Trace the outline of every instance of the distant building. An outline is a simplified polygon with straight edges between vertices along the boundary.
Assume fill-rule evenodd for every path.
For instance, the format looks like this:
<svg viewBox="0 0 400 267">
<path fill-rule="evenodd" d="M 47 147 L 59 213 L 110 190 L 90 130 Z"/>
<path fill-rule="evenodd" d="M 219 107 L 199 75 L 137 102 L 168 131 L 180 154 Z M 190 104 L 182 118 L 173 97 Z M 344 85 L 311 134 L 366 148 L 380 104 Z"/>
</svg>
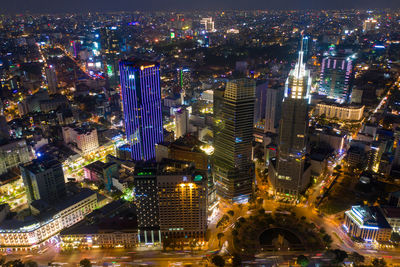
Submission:
<svg viewBox="0 0 400 267">
<path fill-rule="evenodd" d="M 364 206 L 353 206 L 351 209 L 345 212 L 345 221 L 343 226 L 348 233 L 353 237 L 359 238 L 367 242 L 372 242 L 376 241 L 381 242 L 385 242 L 390 240 L 392 229 L 382 213 L 379 207 L 373 206 L 368 207 Z"/>
<path fill-rule="evenodd" d="M 279 126 L 279 122 L 281 118 L 282 100 L 283 100 L 284 92 L 284 88 L 278 87 L 270 87 L 272 88 L 267 88 L 266 93 L 265 117 L 265 123 L 264 132 L 275 133 L 277 133 Z"/>
<path fill-rule="evenodd" d="M 191 73 L 189 68 L 178 68 L 177 71 L 177 77 L 178 85 L 181 90 L 181 91 L 186 92 L 186 90 L 190 89 L 191 81 Z"/>
<path fill-rule="evenodd" d="M 66 195 L 66 190 L 63 170 L 62 165 L 59 161 L 47 156 L 42 156 L 37 159 L 35 159 L 31 162 L 20 165 L 21 174 L 25 185 L 28 199 L 28 202 L 31 203 L 36 200 L 42 200 L 50 203 L 63 199 Z"/>
<path fill-rule="evenodd" d="M 155 145 L 163 141 L 163 127 L 161 107 L 160 66 L 158 62 L 145 61 L 137 59 L 125 60 L 119 62 L 123 106 L 125 121 L 125 128 L 127 139 L 131 147 L 131 155 L 133 160 L 149 160 L 155 158 Z"/>
<path fill-rule="evenodd" d="M 328 118 L 333 119 L 331 118 L 336 118 L 340 120 L 348 120 L 359 121 L 363 118 L 364 110 L 364 106 L 344 105 L 337 104 L 331 103 L 319 103 L 321 104 L 317 104 L 316 111 L 315 111 L 317 116 L 325 115 Z"/>
<path fill-rule="evenodd" d="M 261 83 L 256 86 L 255 95 L 255 101 L 254 120 L 254 124 L 256 124 L 260 122 L 265 119 L 266 111 L 265 113 L 266 105 L 266 100 L 267 82 L 263 81 Z"/>
<path fill-rule="evenodd" d="M 373 31 L 375 31 L 377 26 L 377 20 L 370 18 L 366 20 L 363 23 L 363 32 L 366 33 Z"/>
<path fill-rule="evenodd" d="M 62 127 L 63 139 L 66 144 L 74 144 L 73 149 L 74 148 L 78 151 L 75 151 L 81 154 L 85 155 L 95 151 L 99 146 L 97 131 L 95 128 L 79 127 L 65 126 L 67 127 Z"/>
<path fill-rule="evenodd" d="M 215 31 L 214 22 L 212 18 L 213 17 L 208 17 L 206 18 L 202 18 L 200 21 L 200 23 L 205 31 L 208 32 L 213 32 Z"/>
<path fill-rule="evenodd" d="M 46 78 L 48 87 L 48 90 L 49 94 L 56 94 L 57 92 L 57 76 L 56 71 L 54 66 L 51 65 L 45 69 Z"/>
</svg>

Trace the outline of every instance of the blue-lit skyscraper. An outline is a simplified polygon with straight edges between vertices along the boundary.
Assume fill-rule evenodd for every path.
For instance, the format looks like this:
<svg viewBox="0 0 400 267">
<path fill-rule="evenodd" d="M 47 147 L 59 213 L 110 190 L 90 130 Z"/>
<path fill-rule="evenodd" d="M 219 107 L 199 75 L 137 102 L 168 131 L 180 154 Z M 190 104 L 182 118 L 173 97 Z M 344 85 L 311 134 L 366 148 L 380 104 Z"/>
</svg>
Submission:
<svg viewBox="0 0 400 267">
<path fill-rule="evenodd" d="M 163 131 L 161 105 L 161 95 L 159 63 L 155 62 L 134 59 L 132 60 L 122 60 L 119 64 L 122 99 L 125 121 L 125 127 L 127 139 L 130 145 L 131 151 L 132 160 L 149 160 L 155 158 L 155 145 L 163 140 Z"/>
</svg>

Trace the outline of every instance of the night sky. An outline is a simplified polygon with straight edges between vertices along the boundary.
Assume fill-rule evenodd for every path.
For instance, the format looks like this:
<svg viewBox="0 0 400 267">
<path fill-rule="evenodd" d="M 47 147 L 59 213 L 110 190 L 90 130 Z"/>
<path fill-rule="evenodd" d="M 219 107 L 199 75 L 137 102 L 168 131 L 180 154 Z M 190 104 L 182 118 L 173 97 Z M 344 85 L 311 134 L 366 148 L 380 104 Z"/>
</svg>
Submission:
<svg viewBox="0 0 400 267">
<path fill-rule="evenodd" d="M 0 0 L 0 13 L 4 14 L 11 13 L 20 13 L 28 11 L 34 13 L 55 13 L 97 11 L 130 11 L 137 10 L 150 11 L 154 10 L 159 11 L 176 10 L 181 11 L 200 10 L 242 9 L 240 10 L 263 9 L 318 9 L 325 8 L 329 9 L 354 8 L 400 8 L 400 0 Z"/>
</svg>

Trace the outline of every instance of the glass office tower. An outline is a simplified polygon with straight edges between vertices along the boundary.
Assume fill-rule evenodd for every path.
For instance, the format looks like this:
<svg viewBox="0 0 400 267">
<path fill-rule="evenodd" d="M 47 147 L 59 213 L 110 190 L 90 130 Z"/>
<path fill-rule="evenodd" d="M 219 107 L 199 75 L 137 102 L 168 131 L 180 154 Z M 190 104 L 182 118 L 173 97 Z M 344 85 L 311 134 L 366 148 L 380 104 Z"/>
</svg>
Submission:
<svg viewBox="0 0 400 267">
<path fill-rule="evenodd" d="M 147 61 L 136 59 L 120 61 L 119 66 L 123 108 L 124 112 L 126 136 L 131 148 L 131 155 L 133 160 L 149 160 L 155 158 L 155 145 L 163 141 L 163 132 L 161 102 L 160 71 L 160 66 L 158 62 Z"/>
</svg>

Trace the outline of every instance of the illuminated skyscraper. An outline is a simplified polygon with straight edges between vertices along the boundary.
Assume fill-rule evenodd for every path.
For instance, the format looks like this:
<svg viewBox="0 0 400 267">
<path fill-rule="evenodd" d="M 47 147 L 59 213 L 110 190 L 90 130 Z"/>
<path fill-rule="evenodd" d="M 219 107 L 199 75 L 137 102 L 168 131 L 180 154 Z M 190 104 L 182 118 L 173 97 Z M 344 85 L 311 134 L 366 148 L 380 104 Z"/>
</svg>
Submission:
<svg viewBox="0 0 400 267">
<path fill-rule="evenodd" d="M 200 23 L 203 27 L 206 32 L 214 32 L 215 30 L 214 26 L 214 22 L 212 18 L 213 17 L 209 17 L 205 18 L 202 18 L 200 21 Z"/>
<path fill-rule="evenodd" d="M 155 145 L 163 140 L 163 131 L 161 107 L 160 68 L 159 63 L 135 59 L 133 60 L 124 60 L 119 62 L 121 88 L 122 92 L 122 99 L 125 121 L 125 127 L 127 139 L 130 144 L 132 160 L 149 160 L 155 158 Z"/>
<path fill-rule="evenodd" d="M 271 164 L 269 173 L 271 182 L 274 187 L 276 193 L 296 196 L 305 189 L 309 182 L 310 177 L 309 170 L 306 166 L 305 162 L 306 146 L 306 142 L 308 127 L 308 108 L 310 97 L 309 93 L 311 82 L 310 71 L 305 69 L 305 63 L 303 63 L 303 46 L 299 53 L 298 61 L 294 69 L 290 71 L 289 76 L 286 82 L 284 100 L 282 104 L 282 112 L 280 125 L 278 155 L 277 160 Z"/>
<path fill-rule="evenodd" d="M 185 91 L 190 88 L 191 76 L 191 74 L 190 69 L 186 68 L 178 68 L 177 71 L 177 77 L 178 85 L 182 91 Z"/>
<path fill-rule="evenodd" d="M 49 65 L 49 67 L 45 69 L 46 78 L 48 86 L 48 93 L 51 94 L 56 94 L 57 92 L 57 77 L 55 69 L 53 65 Z"/>
<path fill-rule="evenodd" d="M 370 18 L 366 20 L 365 20 L 363 24 L 363 29 L 364 33 L 369 33 L 367 32 L 374 31 L 376 29 L 377 25 L 377 20 Z"/>
<path fill-rule="evenodd" d="M 335 99 L 339 102 L 349 102 L 351 93 L 351 85 L 353 78 L 353 63 L 350 57 L 337 56 L 333 55 L 329 55 L 322 60 L 319 92 L 326 95 L 330 98 Z"/>
<path fill-rule="evenodd" d="M 251 159 L 252 144 L 253 136 L 253 127 L 255 96 L 255 81 L 248 79 L 239 79 L 237 80 L 232 80 L 227 83 L 223 98 L 221 117 L 221 121 L 218 125 L 218 129 L 216 129 L 213 173 L 217 188 L 217 192 L 221 197 L 235 202 L 239 202 L 247 199 L 252 192 L 252 185 L 254 177 L 254 165 Z"/>
</svg>

